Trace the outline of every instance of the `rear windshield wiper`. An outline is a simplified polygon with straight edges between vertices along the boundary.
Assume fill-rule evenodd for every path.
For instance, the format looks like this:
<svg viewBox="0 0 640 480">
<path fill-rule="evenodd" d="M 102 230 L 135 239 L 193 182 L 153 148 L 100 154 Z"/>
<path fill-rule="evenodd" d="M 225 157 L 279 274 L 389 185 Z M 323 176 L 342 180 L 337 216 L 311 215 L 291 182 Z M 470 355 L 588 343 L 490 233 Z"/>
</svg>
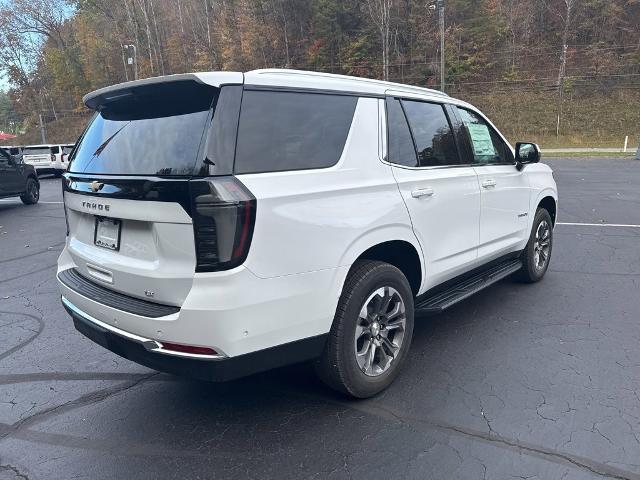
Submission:
<svg viewBox="0 0 640 480">
<path fill-rule="evenodd" d="M 99 156 L 113 139 L 116 135 L 117 135 L 127 126 L 132 122 L 129 121 L 108 138 L 97 148 L 92 157 L 94 158 Z"/>
</svg>

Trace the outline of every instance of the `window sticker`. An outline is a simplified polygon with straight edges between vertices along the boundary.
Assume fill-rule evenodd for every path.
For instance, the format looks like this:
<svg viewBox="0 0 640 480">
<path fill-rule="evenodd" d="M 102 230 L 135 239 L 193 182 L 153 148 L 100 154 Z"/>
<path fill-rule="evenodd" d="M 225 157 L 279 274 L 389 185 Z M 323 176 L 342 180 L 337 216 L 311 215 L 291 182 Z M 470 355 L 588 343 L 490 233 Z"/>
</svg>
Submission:
<svg viewBox="0 0 640 480">
<path fill-rule="evenodd" d="M 493 156 L 497 155 L 493 145 L 488 127 L 483 124 L 474 124 L 470 123 L 465 126 L 467 126 L 471 140 L 473 151 L 475 156 Z"/>
</svg>

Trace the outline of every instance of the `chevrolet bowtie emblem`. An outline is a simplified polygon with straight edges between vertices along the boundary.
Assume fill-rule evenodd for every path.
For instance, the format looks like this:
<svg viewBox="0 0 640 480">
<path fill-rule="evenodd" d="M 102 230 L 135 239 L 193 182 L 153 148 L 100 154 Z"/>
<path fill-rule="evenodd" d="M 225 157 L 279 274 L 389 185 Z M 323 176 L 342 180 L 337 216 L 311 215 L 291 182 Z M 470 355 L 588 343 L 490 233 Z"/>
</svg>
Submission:
<svg viewBox="0 0 640 480">
<path fill-rule="evenodd" d="M 105 184 L 95 181 L 93 181 L 90 185 L 92 190 L 94 193 L 99 191 L 104 185 Z"/>
</svg>

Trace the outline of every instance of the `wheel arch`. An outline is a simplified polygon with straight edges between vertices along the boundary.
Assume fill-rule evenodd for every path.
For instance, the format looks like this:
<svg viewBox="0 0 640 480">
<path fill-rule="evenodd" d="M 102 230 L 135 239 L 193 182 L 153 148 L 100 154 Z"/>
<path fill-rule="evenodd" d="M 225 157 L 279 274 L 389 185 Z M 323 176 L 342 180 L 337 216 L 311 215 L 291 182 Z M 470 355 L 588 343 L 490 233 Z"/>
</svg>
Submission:
<svg viewBox="0 0 640 480">
<path fill-rule="evenodd" d="M 538 201 L 537 208 L 542 208 L 546 209 L 551 217 L 553 226 L 555 226 L 557 213 L 557 204 L 556 199 L 552 196 L 547 194 L 542 198 Z"/>
<path fill-rule="evenodd" d="M 399 269 L 406 277 L 414 294 L 417 295 L 421 287 L 423 275 L 422 260 L 419 250 L 410 242 L 406 240 L 389 240 L 372 245 L 355 258 L 352 267 L 360 260 L 376 260 L 391 264 Z"/>
<path fill-rule="evenodd" d="M 36 184 L 40 185 L 39 178 L 38 180 L 37 174 L 33 173 L 30 172 L 27 176 L 26 179 L 27 180 L 32 179 L 36 182 Z M 26 181 L 25 180 L 25 185 L 26 183 Z"/>
</svg>

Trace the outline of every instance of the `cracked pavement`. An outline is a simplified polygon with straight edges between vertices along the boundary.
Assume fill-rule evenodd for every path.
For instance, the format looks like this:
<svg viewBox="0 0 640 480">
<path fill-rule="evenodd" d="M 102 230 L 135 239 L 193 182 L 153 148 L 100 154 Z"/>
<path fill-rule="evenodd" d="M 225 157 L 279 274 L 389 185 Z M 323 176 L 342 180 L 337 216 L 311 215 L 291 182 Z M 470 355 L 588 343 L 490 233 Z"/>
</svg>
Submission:
<svg viewBox="0 0 640 480">
<path fill-rule="evenodd" d="M 351 401 L 328 390 L 317 381 L 308 365 L 296 365 L 228 383 L 210 384 L 182 379 L 146 369 L 113 354 L 78 334 L 61 306 L 54 276 L 56 260 L 64 241 L 64 211 L 60 200 L 59 180 L 43 179 L 40 205 L 24 207 L 18 199 L 0 202 L 0 479 L 216 478 L 523 479 L 640 479 L 640 229 L 557 225 L 551 267 L 544 281 L 531 286 L 502 281 L 438 316 L 418 319 L 407 364 L 398 380 L 383 394 L 366 401 Z M 559 222 L 640 224 L 640 162 L 629 159 L 550 159 L 561 192 Z"/>
</svg>

